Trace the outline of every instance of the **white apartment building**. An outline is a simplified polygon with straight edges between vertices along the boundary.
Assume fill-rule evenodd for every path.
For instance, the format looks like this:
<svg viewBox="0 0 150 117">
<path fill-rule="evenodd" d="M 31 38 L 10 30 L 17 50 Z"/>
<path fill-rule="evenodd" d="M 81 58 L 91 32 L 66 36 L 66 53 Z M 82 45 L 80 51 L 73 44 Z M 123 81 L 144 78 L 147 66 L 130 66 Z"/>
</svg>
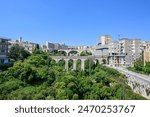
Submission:
<svg viewBox="0 0 150 117">
<path fill-rule="evenodd" d="M 109 35 L 101 35 L 103 36 L 99 36 L 97 45 L 93 47 L 95 48 L 93 51 L 93 55 L 97 56 L 101 56 L 104 57 L 108 56 L 109 52 L 108 54 L 109 44 L 112 43 L 112 37 Z"/>
<path fill-rule="evenodd" d="M 135 48 L 131 48 L 131 42 L 130 44 L 131 41 L 127 38 L 121 38 L 123 39 L 119 39 L 120 53 L 125 53 L 126 54 L 124 59 L 126 67 L 127 66 L 131 66 L 132 64 L 132 59 L 133 61 L 132 54 L 132 50 L 130 50 Z"/>
<path fill-rule="evenodd" d="M 109 64 L 113 66 L 123 66 L 127 67 L 128 66 L 132 66 L 135 60 L 141 57 L 142 55 L 142 44 L 140 39 L 135 39 L 121 38 L 123 39 L 119 39 L 119 41 L 110 43 L 109 46 Z"/>
<path fill-rule="evenodd" d="M 141 57 L 142 57 L 142 44 L 140 39 L 134 39 L 130 40 L 131 49 L 132 57 L 132 62 L 133 62 Z"/>
<path fill-rule="evenodd" d="M 109 44 L 109 60 L 108 58 L 109 62 L 109 65 L 114 66 L 125 66 L 126 65 L 125 56 L 126 58 L 126 53 L 125 52 L 121 50 L 121 44 L 118 42 L 113 42 Z"/>
<path fill-rule="evenodd" d="M 8 54 L 8 41 L 11 39 L 0 37 L 0 64 L 4 64 L 9 62 L 7 54 Z"/>
<path fill-rule="evenodd" d="M 42 46 L 45 47 L 41 49 L 43 49 L 47 52 L 50 52 L 55 50 L 64 49 L 68 49 L 68 46 L 64 45 L 66 44 L 53 43 L 46 41 L 46 45 Z M 45 50 L 46 49 L 48 50 Z"/>
</svg>

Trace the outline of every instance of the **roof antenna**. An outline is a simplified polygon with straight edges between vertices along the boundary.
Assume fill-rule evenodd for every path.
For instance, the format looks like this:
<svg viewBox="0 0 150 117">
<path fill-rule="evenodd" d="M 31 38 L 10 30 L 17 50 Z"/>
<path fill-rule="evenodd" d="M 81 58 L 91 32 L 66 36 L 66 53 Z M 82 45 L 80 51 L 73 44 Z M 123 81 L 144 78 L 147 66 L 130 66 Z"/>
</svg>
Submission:
<svg viewBox="0 0 150 117">
<path fill-rule="evenodd" d="M 121 33 L 118 34 L 118 39 L 121 39 Z"/>
</svg>

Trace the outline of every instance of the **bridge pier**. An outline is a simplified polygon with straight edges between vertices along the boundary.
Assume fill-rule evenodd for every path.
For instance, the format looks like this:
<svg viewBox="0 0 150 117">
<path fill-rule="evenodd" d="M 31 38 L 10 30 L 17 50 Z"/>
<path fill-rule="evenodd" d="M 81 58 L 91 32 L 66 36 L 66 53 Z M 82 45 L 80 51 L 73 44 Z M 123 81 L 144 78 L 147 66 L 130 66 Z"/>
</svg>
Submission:
<svg viewBox="0 0 150 117">
<path fill-rule="evenodd" d="M 77 68 L 77 59 L 73 59 L 73 70 L 76 70 Z"/>
<path fill-rule="evenodd" d="M 85 60 L 87 59 L 81 59 L 81 70 L 84 70 L 85 68 Z"/>
<path fill-rule="evenodd" d="M 66 54 L 66 56 L 69 56 L 69 51 L 67 51 Z"/>
<path fill-rule="evenodd" d="M 68 73 L 69 66 L 68 68 L 68 63 L 69 59 L 64 59 L 65 61 L 65 68 Z"/>
</svg>

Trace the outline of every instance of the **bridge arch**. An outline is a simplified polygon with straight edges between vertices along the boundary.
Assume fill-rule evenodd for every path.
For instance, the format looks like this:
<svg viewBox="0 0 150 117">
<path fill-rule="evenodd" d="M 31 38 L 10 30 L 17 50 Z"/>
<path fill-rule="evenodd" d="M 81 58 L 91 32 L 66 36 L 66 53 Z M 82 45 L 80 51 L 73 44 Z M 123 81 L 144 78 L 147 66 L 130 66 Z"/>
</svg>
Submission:
<svg viewBox="0 0 150 117">
<path fill-rule="evenodd" d="M 70 56 L 74 55 L 77 55 L 79 52 L 76 50 L 71 50 L 68 52 L 68 56 L 72 55 Z"/>
<path fill-rule="evenodd" d="M 67 55 L 68 54 L 66 50 L 61 49 L 57 51 L 60 52 L 64 52 L 66 57 Z"/>
<path fill-rule="evenodd" d="M 92 50 L 88 50 L 89 49 L 79 50 L 79 56 L 88 56 L 88 55 L 92 55 L 93 52 L 92 52 Z M 82 55 L 83 54 L 83 55 Z M 84 55 L 85 54 L 85 55 Z"/>
<path fill-rule="evenodd" d="M 62 49 L 58 50 L 58 52 L 62 52 L 61 51 L 66 53 L 66 57 L 67 55 L 68 57 L 71 52 L 75 52 L 78 53 L 78 50 L 74 49 L 69 49 L 67 50 Z"/>
<path fill-rule="evenodd" d="M 90 53 L 88 55 L 93 55 L 93 51 L 89 49 L 66 49 L 66 50 L 65 49 L 60 49 L 60 50 L 58 50 L 58 52 L 61 52 L 61 51 L 66 53 L 66 56 L 69 56 L 70 53 L 72 53 L 72 52 L 77 52 L 75 53 L 76 54 L 76 56 L 80 56 L 82 52 Z M 87 56 L 87 55 L 86 56 Z"/>
<path fill-rule="evenodd" d="M 57 64 L 62 58 L 65 62 L 65 68 L 67 71 L 71 69 L 76 70 L 77 70 L 77 69 L 79 66 L 78 64 L 80 63 L 80 68 L 81 70 L 85 70 L 85 61 L 88 60 L 95 61 L 95 62 L 92 63 L 96 63 L 96 58 L 98 61 L 101 61 L 101 57 L 89 56 L 51 56 L 51 58 L 55 60 Z M 71 63 L 71 65 L 69 65 L 70 63 L 68 62 L 71 61 L 74 63 Z"/>
<path fill-rule="evenodd" d="M 65 60 L 63 59 L 59 59 L 57 64 L 60 66 L 65 66 Z"/>
</svg>

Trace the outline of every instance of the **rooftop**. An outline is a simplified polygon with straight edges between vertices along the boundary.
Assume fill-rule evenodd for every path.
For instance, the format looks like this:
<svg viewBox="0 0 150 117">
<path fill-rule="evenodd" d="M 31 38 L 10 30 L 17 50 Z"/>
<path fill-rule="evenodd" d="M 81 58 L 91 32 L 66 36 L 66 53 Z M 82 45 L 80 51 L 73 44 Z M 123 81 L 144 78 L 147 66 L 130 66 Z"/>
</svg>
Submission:
<svg viewBox="0 0 150 117">
<path fill-rule="evenodd" d="M 8 40 L 12 40 L 10 38 L 2 37 L 0 37 L 0 39 L 4 39 L 10 41 Z"/>
</svg>

